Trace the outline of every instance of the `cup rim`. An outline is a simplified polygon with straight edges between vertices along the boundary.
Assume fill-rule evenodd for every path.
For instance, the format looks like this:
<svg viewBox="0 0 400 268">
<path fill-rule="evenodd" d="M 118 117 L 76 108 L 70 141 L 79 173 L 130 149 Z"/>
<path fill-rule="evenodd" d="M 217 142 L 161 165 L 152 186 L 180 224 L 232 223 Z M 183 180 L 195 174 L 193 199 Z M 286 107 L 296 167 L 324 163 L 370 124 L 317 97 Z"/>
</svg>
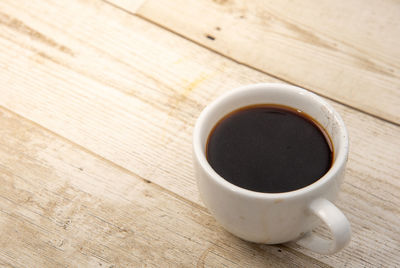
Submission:
<svg viewBox="0 0 400 268">
<path fill-rule="evenodd" d="M 303 195 L 313 191 L 331 181 L 346 163 L 348 155 L 348 133 L 345 125 L 339 113 L 327 102 L 321 97 L 309 91 L 299 87 L 291 85 L 278 83 L 259 83 L 242 86 L 229 91 L 223 94 L 213 101 L 201 112 L 196 122 L 193 133 L 193 147 L 194 155 L 203 170 L 216 182 L 223 187 L 238 194 L 256 198 L 268 199 L 273 198 L 291 198 Z M 205 150 L 202 146 L 201 140 L 204 126 L 208 118 L 212 115 L 214 110 L 227 98 L 247 90 L 276 89 L 276 88 L 304 95 L 308 95 L 332 112 L 333 118 L 340 130 L 341 140 L 339 147 L 334 149 L 337 154 L 336 158 L 330 169 L 319 179 L 313 183 L 302 188 L 291 191 L 278 193 L 268 193 L 252 191 L 235 185 L 226 180 L 214 170 L 206 159 Z"/>
</svg>

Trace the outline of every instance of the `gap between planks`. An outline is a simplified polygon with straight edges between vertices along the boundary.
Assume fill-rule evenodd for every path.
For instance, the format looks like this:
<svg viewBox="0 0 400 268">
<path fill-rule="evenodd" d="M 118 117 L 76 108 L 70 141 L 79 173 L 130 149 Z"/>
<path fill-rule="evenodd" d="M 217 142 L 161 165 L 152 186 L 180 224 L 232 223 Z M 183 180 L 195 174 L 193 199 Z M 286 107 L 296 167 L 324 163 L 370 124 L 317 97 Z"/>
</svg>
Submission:
<svg viewBox="0 0 400 268">
<path fill-rule="evenodd" d="M 13 114 L 20 119 L 25 120 L 38 127 L 48 132 L 66 142 L 95 157 L 101 160 L 106 162 L 112 166 L 145 182 L 146 183 L 151 184 L 157 187 L 161 191 L 163 191 L 183 202 L 189 204 L 197 209 L 201 210 L 208 213 L 208 211 L 205 207 L 190 200 L 172 191 L 167 189 L 162 186 L 147 179 L 124 167 L 98 154 L 75 142 L 41 125 L 36 122 L 29 119 L 7 108 L 0 104 L 0 108 L 8 112 Z"/>
<path fill-rule="evenodd" d="M 134 12 L 128 10 L 118 5 L 107 0 L 100 0 L 103 2 L 111 6 L 128 14 L 136 17 L 148 22 L 169 32 L 199 46 L 208 50 L 237 64 L 241 65 L 279 80 L 285 83 L 304 88 L 312 92 L 325 98 L 340 104 L 344 106 L 378 119 L 396 126 L 400 126 L 400 123 L 393 121 L 372 113 L 351 105 L 347 104 L 347 103 L 331 97 L 325 94 L 322 94 L 311 89 L 294 82 L 265 71 L 263 69 L 259 68 L 238 60 L 210 47 L 184 35 L 151 19 Z M 145 4 L 146 0 L 144 0 L 137 8 L 136 10 L 139 10 L 141 6 Z"/>
<path fill-rule="evenodd" d="M 211 52 L 210 54 L 212 54 Z M 145 175 L 144 177 L 146 177 Z"/>
<path fill-rule="evenodd" d="M 171 196 L 178 201 L 197 209 L 209 214 L 208 210 L 204 207 L 174 192 L 167 189 L 156 183 L 152 182 L 130 170 L 94 152 L 47 128 L 38 123 L 27 118 L 1 105 L 0 104 L 0 109 L 4 110 L 13 115 L 21 121 L 25 121 L 43 131 L 47 132 L 65 142 L 94 157 L 95 158 L 108 164 L 112 167 L 145 183 L 150 184 L 158 190 Z M 286 244 L 279 244 L 279 247 L 301 259 L 317 266 L 326 268 L 333 267 L 301 252 L 293 248 Z M 120 229 L 122 228 L 93 214 L 88 214 L 116 228 Z M 49 231 L 30 221 L 27 221 L 43 231 Z M 60 198 L 65 199 L 72 202 L 73 200 L 61 195 Z M 2 196 L 0 198 L 4 198 L 13 203 L 15 202 Z M 48 190 L 51 194 L 57 194 L 52 191 Z M 230 261 L 221 255 L 220 257 Z M 88 209 L 90 208 L 85 205 L 82 205 Z M 270 245 L 261 245 L 265 247 Z M 9 216 L 14 217 L 13 215 L 9 214 Z M 59 248 L 55 247 L 55 249 L 60 250 Z M 0 212 L 8 213 L 0 210 Z M 207 249 L 205 252 L 209 251 L 212 251 Z M 102 256 L 96 256 L 100 258 Z M 24 180 L 21 176 L 20 178 Z M 63 266 L 59 263 L 60 266 Z M 4 252 L 0 252 L 0 254 Z"/>
</svg>

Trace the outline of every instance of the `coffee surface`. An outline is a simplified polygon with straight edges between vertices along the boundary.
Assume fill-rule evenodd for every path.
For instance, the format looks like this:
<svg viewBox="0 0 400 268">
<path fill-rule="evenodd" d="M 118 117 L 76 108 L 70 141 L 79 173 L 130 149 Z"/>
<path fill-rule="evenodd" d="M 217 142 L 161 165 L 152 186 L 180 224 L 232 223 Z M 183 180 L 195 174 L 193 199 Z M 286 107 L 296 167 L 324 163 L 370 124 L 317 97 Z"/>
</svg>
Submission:
<svg viewBox="0 0 400 268">
<path fill-rule="evenodd" d="M 219 121 L 211 132 L 208 138 L 206 150 L 207 159 L 213 169 L 222 177 L 233 184 L 246 189 L 258 192 L 271 193 L 287 192 L 299 189 L 309 185 L 321 178 L 331 167 L 333 155 L 330 140 L 323 128 L 310 117 L 304 113 L 288 107 L 268 104 L 250 106 L 239 109 L 227 115 Z"/>
</svg>

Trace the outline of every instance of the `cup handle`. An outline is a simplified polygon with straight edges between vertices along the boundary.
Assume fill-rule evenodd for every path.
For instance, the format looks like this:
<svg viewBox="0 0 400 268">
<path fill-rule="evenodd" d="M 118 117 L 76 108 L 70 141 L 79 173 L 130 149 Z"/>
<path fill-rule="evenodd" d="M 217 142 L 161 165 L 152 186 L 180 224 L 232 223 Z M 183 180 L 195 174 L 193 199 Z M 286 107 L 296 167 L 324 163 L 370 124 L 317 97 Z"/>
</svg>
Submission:
<svg viewBox="0 0 400 268">
<path fill-rule="evenodd" d="M 351 230 L 350 223 L 342 212 L 332 203 L 325 199 L 319 198 L 313 201 L 312 201 L 309 207 L 309 211 L 313 214 L 317 216 L 327 225 L 331 232 L 332 236 L 332 240 L 328 240 L 321 237 L 315 233 L 309 232 L 295 242 L 299 245 L 320 254 L 333 254 L 341 250 L 349 243 L 351 235 Z"/>
</svg>

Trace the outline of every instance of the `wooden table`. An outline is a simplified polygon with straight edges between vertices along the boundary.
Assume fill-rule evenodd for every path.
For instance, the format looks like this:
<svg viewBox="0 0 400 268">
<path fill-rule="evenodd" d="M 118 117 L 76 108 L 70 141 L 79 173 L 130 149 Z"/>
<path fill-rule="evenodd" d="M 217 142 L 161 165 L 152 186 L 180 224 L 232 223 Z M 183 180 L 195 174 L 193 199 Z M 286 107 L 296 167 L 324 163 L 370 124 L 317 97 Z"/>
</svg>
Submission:
<svg viewBox="0 0 400 268">
<path fill-rule="evenodd" d="M 2 0 L 0 7 L 0 264 L 6 267 L 308 267 L 400 267 L 400 2 L 391 0 L 307 1 L 171 0 L 110 0 L 26 1 Z M 351 148 L 346 177 L 337 205 L 343 210 L 351 222 L 353 231 L 352 241 L 346 249 L 332 256 L 320 256 L 293 244 L 267 246 L 245 242 L 226 232 L 212 217 L 199 199 L 192 167 L 191 138 L 194 123 L 201 110 L 216 97 L 237 86 L 259 82 L 280 82 L 302 86 L 326 98 L 342 115 L 350 133 Z M 319 228 L 320 235 L 327 235 L 325 228 Z"/>
</svg>

